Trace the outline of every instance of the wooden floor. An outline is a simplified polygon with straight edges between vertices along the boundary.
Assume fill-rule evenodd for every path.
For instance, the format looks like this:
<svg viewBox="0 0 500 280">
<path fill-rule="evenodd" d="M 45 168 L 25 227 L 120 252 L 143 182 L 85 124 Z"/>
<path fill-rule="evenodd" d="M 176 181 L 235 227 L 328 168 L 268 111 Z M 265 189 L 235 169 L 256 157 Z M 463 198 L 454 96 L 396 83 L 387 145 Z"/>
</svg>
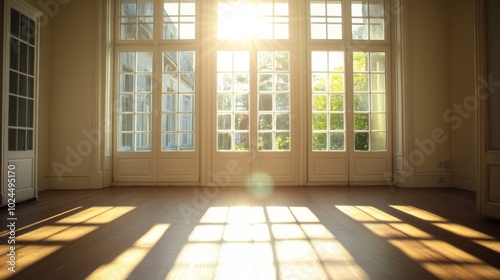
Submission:
<svg viewBox="0 0 500 280">
<path fill-rule="evenodd" d="M 9 231 L 1 230 L 0 279 L 239 279 L 500 279 L 500 222 L 475 214 L 474 193 L 453 189 L 404 189 L 384 187 L 277 188 L 270 192 L 253 192 L 240 188 L 197 188 L 115 187 L 96 191 L 41 191 L 39 201 L 16 206 L 16 273 L 9 272 L 6 260 L 10 249 L 6 244 Z M 7 209 L 3 208 L 0 219 L 7 221 Z"/>
</svg>

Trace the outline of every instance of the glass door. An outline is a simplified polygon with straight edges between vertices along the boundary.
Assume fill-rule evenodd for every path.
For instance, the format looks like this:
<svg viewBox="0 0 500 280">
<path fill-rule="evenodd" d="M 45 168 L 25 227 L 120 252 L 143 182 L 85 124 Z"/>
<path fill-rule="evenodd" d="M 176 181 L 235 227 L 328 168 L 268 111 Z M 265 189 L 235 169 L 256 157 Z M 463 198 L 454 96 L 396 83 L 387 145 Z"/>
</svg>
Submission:
<svg viewBox="0 0 500 280">
<path fill-rule="evenodd" d="M 224 182 L 233 185 L 262 186 L 262 185 L 297 184 L 297 157 L 298 145 L 293 143 L 296 125 L 291 118 L 295 109 L 294 105 L 293 60 L 294 46 L 290 43 L 289 18 L 290 11 L 288 1 L 264 1 L 232 2 L 218 1 L 218 28 L 216 45 L 220 46 L 214 53 L 216 63 L 214 79 L 215 83 L 215 125 L 214 129 L 215 133 L 212 166 L 211 183 L 217 183 L 217 174 L 226 174 Z"/>
<path fill-rule="evenodd" d="M 3 121 L 2 143 L 3 149 L 3 178 L 8 178 L 2 181 L 2 204 L 17 202 L 36 197 L 36 148 L 37 144 L 36 129 L 37 100 L 38 88 L 37 74 L 38 68 L 38 26 L 37 11 L 30 7 L 17 1 L 7 1 L 6 18 L 7 25 L 5 31 L 7 37 L 4 56 L 5 63 L 4 67 L 3 112 L 4 110 Z"/>
</svg>

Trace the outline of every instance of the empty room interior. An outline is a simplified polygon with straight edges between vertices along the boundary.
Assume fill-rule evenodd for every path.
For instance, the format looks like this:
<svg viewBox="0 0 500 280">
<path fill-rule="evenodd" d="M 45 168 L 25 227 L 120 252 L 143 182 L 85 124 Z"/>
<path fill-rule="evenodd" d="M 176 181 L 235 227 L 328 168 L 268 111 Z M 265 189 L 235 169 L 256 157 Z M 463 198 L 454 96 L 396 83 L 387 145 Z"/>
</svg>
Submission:
<svg viewBox="0 0 500 280">
<path fill-rule="evenodd" d="M 0 279 L 500 279 L 500 1 L 488 0 L 4 0 L 0 5 L 1 123 Z"/>
</svg>

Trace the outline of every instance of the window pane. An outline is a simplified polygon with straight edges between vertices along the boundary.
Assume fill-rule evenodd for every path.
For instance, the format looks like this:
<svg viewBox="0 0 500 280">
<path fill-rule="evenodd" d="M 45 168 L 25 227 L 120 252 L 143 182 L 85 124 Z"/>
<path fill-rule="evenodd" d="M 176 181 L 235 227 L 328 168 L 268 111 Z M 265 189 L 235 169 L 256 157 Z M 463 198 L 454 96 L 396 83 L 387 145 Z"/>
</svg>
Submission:
<svg viewBox="0 0 500 280">
<path fill-rule="evenodd" d="M 120 0 L 120 40 L 152 40 L 154 31 L 153 20 L 154 5 L 152 0 L 131 0 Z"/>
<path fill-rule="evenodd" d="M 133 137 L 133 133 L 120 133 L 119 136 L 119 150 L 122 151 L 130 151 L 134 150 Z"/>
<path fill-rule="evenodd" d="M 344 115 L 342 114 L 331 114 L 330 117 L 330 130 L 343 130 L 344 128 Z"/>
<path fill-rule="evenodd" d="M 276 74 L 276 87 L 275 91 L 287 92 L 290 88 L 289 81 L 289 74 Z"/>
<path fill-rule="evenodd" d="M 371 97 L 371 108 L 372 112 L 385 112 L 386 108 L 386 105 L 385 94 L 372 94 Z"/>
<path fill-rule="evenodd" d="M 134 123 L 134 115 L 130 114 L 120 114 L 119 117 L 119 123 L 120 131 L 127 131 L 131 132 L 133 131 Z"/>
<path fill-rule="evenodd" d="M 179 150 L 188 151 L 194 150 L 194 133 L 180 133 L 179 136 Z"/>
<path fill-rule="evenodd" d="M 290 119 L 289 114 L 277 114 L 276 117 L 276 130 L 290 130 Z"/>
<path fill-rule="evenodd" d="M 177 126 L 177 114 L 163 114 L 162 120 L 163 126 L 163 131 L 170 132 L 176 132 L 178 131 Z"/>
<path fill-rule="evenodd" d="M 344 135 L 346 135 L 342 132 L 334 132 L 330 134 L 330 150 L 342 151 L 345 150 L 345 139 Z"/>
<path fill-rule="evenodd" d="M 137 114 L 136 127 L 136 131 L 151 131 L 151 126 L 150 115 L 148 114 L 139 114 L 138 116 Z"/>
<path fill-rule="evenodd" d="M 370 22 L 370 39 L 373 40 L 384 40 L 384 32 L 385 34 L 384 27 L 384 19 L 371 19 Z"/>
<path fill-rule="evenodd" d="M 270 151 L 274 150 L 273 149 L 273 136 L 272 138 L 273 134 L 271 133 L 259 133 L 259 140 L 258 147 L 259 145 L 259 150 Z"/>
<path fill-rule="evenodd" d="M 249 114 L 235 114 L 235 130 L 249 130 Z"/>
<path fill-rule="evenodd" d="M 153 18 L 151 17 L 139 17 L 138 20 L 138 39 L 141 40 L 151 40 L 153 37 Z"/>
<path fill-rule="evenodd" d="M 371 114 L 371 122 L 370 120 L 372 130 L 380 130 L 385 131 L 386 129 L 386 114 L 381 113 Z"/>
<path fill-rule="evenodd" d="M 121 34 L 120 38 L 123 40 L 133 40 L 137 38 L 137 20 L 134 16 L 133 18 L 122 18 L 121 21 Z"/>
<path fill-rule="evenodd" d="M 18 127 L 26 127 L 26 105 L 27 107 L 25 98 L 18 98 Z"/>
<path fill-rule="evenodd" d="M 327 95 L 325 95 L 313 94 L 313 111 L 326 111 L 327 109 Z"/>
<path fill-rule="evenodd" d="M 218 129 L 221 130 L 231 130 L 232 126 L 231 119 L 231 115 L 229 114 L 219 114 L 218 117 Z"/>
<path fill-rule="evenodd" d="M 290 149 L 290 133 L 286 132 L 287 133 L 276 133 L 276 150 L 281 151 L 289 151 Z"/>
<path fill-rule="evenodd" d="M 165 92 L 177 92 L 179 91 L 178 74 L 176 73 L 166 73 L 168 74 L 163 74 L 162 83 L 162 91 Z"/>
<path fill-rule="evenodd" d="M 312 136 L 312 142 L 313 148 L 312 146 L 313 151 L 322 151 L 327 150 L 327 143 L 328 145 L 327 137 L 327 133 L 313 133 Z"/>
<path fill-rule="evenodd" d="M 358 151 L 368 151 L 369 149 L 369 133 L 355 133 L 355 150 Z"/>
<path fill-rule="evenodd" d="M 313 116 L 313 125 L 312 123 L 313 130 L 326 130 L 327 128 L 327 114 L 325 113 L 314 113 Z"/>
<path fill-rule="evenodd" d="M 139 151 L 147 151 L 151 150 L 151 133 L 136 133 L 136 150 Z"/>
<path fill-rule="evenodd" d="M 373 151 L 384 151 L 387 149 L 386 132 L 373 132 L 372 134 L 371 132 L 370 149 Z"/>
<path fill-rule="evenodd" d="M 247 94 L 235 94 L 235 106 L 234 110 L 237 111 L 249 111 L 249 99 L 248 101 L 249 95 Z M 229 105 L 230 107 L 230 104 Z"/>
<path fill-rule="evenodd" d="M 369 94 L 361 94 L 355 93 L 354 96 L 354 109 L 356 112 L 361 111 L 369 111 Z"/>
<path fill-rule="evenodd" d="M 162 136 L 162 150 L 170 150 L 170 151 L 179 149 L 178 148 L 177 141 L 178 134 L 168 133 L 164 133 Z"/>
<path fill-rule="evenodd" d="M 136 112 L 151 112 L 151 94 L 137 94 L 136 97 Z"/>
<path fill-rule="evenodd" d="M 276 111 L 289 111 L 290 109 L 290 99 L 288 94 L 277 94 L 276 97 Z"/>
<path fill-rule="evenodd" d="M 340 94 L 334 94 L 330 95 L 330 110 L 339 112 L 340 111 L 344 111 L 344 95 Z"/>
<path fill-rule="evenodd" d="M 14 96 L 10 95 L 12 96 L 9 96 L 9 104 L 8 113 L 9 111 L 8 124 L 10 126 L 17 126 L 18 124 L 18 97 Z"/>
<path fill-rule="evenodd" d="M 129 132 L 133 132 L 134 130 L 134 115 L 132 114 L 120 114 L 119 117 L 119 129 L 120 131 Z"/>
<path fill-rule="evenodd" d="M 370 127 L 369 122 L 369 114 L 361 114 L 357 113 L 359 114 L 354 114 L 354 129 L 357 130 L 369 130 Z"/>
<path fill-rule="evenodd" d="M 18 142 L 17 147 L 17 151 L 25 151 L 26 149 L 26 130 L 22 129 L 19 129 L 17 130 L 18 134 L 17 138 Z"/>
<path fill-rule="evenodd" d="M 273 115 L 271 114 L 261 114 L 263 115 L 259 115 L 259 130 L 272 130 L 273 128 Z"/>
<path fill-rule="evenodd" d="M 250 143 L 249 133 L 235 133 L 235 150 L 240 151 L 248 151 L 249 149 L 249 141 Z"/>
<path fill-rule="evenodd" d="M 218 105 L 217 107 L 218 111 L 231 111 L 232 109 L 232 95 L 230 94 L 218 94 Z"/>
<path fill-rule="evenodd" d="M 228 151 L 232 149 L 231 137 L 231 133 L 223 132 L 219 132 L 218 135 L 218 142 L 217 140 L 218 149 L 219 151 L 224 150 Z"/>
<path fill-rule="evenodd" d="M 259 86 L 258 90 L 261 91 L 272 91 L 273 87 L 273 75 L 271 74 L 259 74 L 258 78 L 259 80 Z"/>
<path fill-rule="evenodd" d="M 163 35 L 163 39 L 169 40 L 172 39 L 180 39 L 182 40 L 195 39 L 196 35 L 196 7 L 195 0 L 164 0 L 164 14 Z"/>
<path fill-rule="evenodd" d="M 273 107 L 272 97 L 274 97 L 270 94 L 260 94 L 259 97 L 259 111 L 272 111 Z"/>
<path fill-rule="evenodd" d="M 27 130 L 26 133 L 26 150 L 28 151 L 32 151 L 33 149 L 33 130 Z"/>
</svg>

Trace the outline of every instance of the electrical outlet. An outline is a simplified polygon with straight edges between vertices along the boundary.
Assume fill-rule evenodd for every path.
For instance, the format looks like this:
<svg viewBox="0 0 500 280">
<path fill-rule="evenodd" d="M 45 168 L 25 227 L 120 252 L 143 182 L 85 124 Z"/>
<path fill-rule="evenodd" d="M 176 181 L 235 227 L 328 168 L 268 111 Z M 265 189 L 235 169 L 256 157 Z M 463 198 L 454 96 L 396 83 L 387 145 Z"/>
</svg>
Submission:
<svg viewBox="0 0 500 280">
<path fill-rule="evenodd" d="M 444 177 L 438 177 L 437 179 L 437 183 L 441 183 L 439 184 L 444 183 Z"/>
<path fill-rule="evenodd" d="M 448 161 L 444 160 L 446 161 L 437 161 L 437 167 L 442 168 L 448 168 Z"/>
</svg>

